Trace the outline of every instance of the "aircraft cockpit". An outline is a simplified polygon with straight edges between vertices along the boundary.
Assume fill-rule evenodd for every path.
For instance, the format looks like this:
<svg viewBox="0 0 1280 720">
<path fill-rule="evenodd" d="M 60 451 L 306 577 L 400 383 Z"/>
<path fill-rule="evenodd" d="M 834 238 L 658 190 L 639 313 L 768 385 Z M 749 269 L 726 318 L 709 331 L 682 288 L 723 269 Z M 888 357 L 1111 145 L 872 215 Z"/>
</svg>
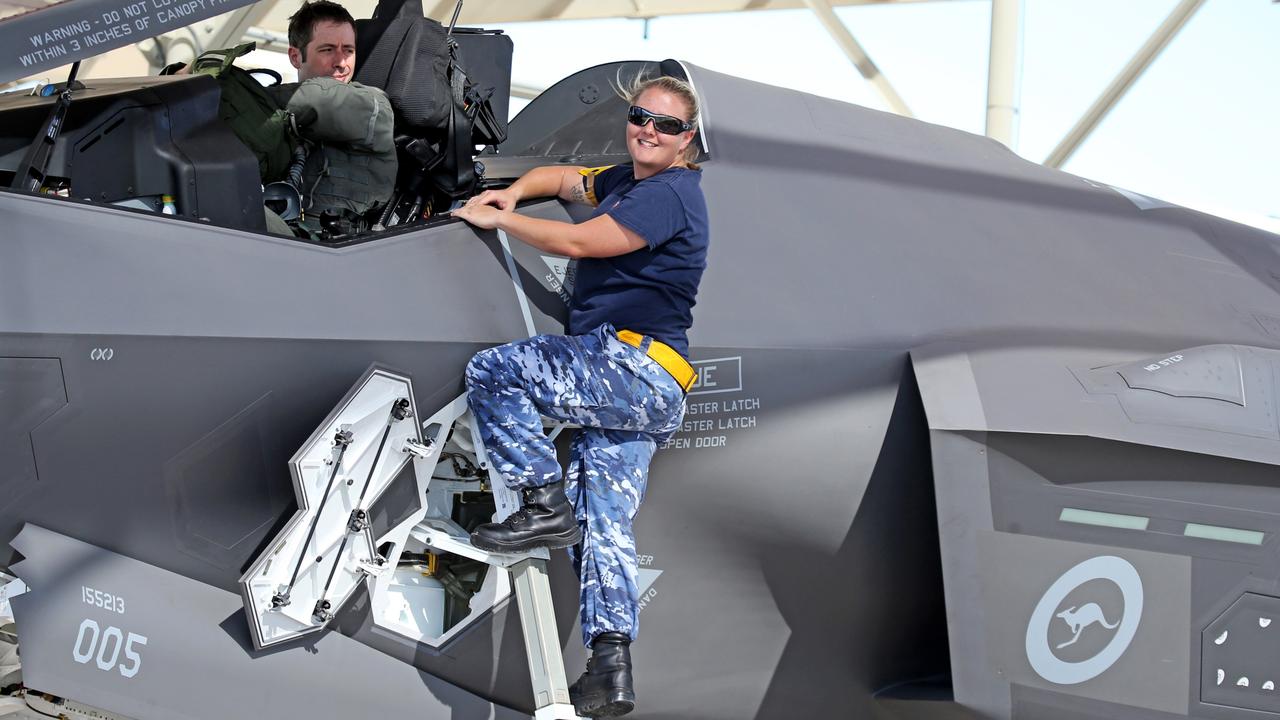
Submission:
<svg viewBox="0 0 1280 720">
<path fill-rule="evenodd" d="M 62 81 L 0 95 L 0 184 L 10 188 L 39 143 L 47 145 L 35 192 L 73 202 L 109 206 L 127 213 L 149 213 L 256 234 L 282 234 L 278 224 L 268 228 L 266 208 L 285 217 L 298 241 L 341 247 L 451 222 L 448 211 L 479 191 L 509 184 L 530 168 L 546 164 L 605 165 L 627 161 L 622 117 L 626 106 L 614 89 L 636 74 L 686 76 L 677 61 L 608 63 L 578 72 L 543 92 L 507 124 L 511 79 L 511 39 L 500 31 L 452 27 L 455 57 L 476 97 L 485 97 L 491 125 L 485 133 L 474 130 L 469 144 L 451 126 L 432 143 L 416 142 L 397 112 L 397 154 L 399 169 L 392 199 L 367 215 L 359 226 L 326 226 L 320 233 L 301 231 L 293 204 L 305 208 L 305 187 L 296 202 L 282 195 L 281 183 L 263 183 L 257 158 L 221 117 L 219 81 L 204 74 Z M 386 27 L 371 19 L 360 31 L 358 58 L 368 58 Z M 69 99 L 64 118 L 51 142 L 47 138 L 51 116 Z"/>
<path fill-rule="evenodd" d="M 140 78 L 73 81 L 73 101 L 61 130 L 49 154 L 40 193 L 76 201 L 112 205 L 122 209 L 160 213 L 255 232 L 265 232 L 257 161 L 228 128 L 217 120 L 219 88 L 211 78 Z M 48 85 L 40 94 L 12 93 L 0 96 L 0 181 L 7 187 L 66 84 Z"/>
</svg>

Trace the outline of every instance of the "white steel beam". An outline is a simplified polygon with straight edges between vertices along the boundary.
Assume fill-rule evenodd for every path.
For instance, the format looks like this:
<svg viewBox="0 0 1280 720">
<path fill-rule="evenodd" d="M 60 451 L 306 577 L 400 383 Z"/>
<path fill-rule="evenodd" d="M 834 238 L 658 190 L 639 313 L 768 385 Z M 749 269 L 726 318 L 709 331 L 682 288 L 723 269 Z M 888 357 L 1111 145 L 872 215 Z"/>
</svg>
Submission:
<svg viewBox="0 0 1280 720">
<path fill-rule="evenodd" d="M 1202 5 L 1205 0 L 1182 0 L 1086 112 L 1049 155 L 1044 164 L 1050 167 L 1059 168 L 1063 166 L 1143 73 Z"/>
<path fill-rule="evenodd" d="M 1020 84 L 1022 49 L 1022 12 L 1023 0 L 991 0 L 991 27 L 987 94 L 986 135 L 1012 149 L 1016 148 L 1020 97 Z"/>
<path fill-rule="evenodd" d="M 914 117 L 909 108 L 859 43 L 835 13 L 828 0 L 803 0 L 816 16 L 858 70 L 884 98 L 893 112 L 906 117 Z"/>
<path fill-rule="evenodd" d="M 258 50 L 266 50 L 283 53 L 287 53 L 288 47 L 288 38 L 286 34 L 264 29 L 260 27 L 250 27 L 244 31 L 244 37 L 255 42 Z"/>
<path fill-rule="evenodd" d="M 219 49 L 232 47 L 240 43 L 245 34 L 249 29 L 262 21 L 275 4 L 274 0 L 264 0 L 237 9 L 221 17 L 222 25 L 215 30 L 205 45 L 207 49 Z"/>
<path fill-rule="evenodd" d="M 541 94 L 545 89 L 522 84 L 512 83 L 510 93 L 512 97 L 523 99 L 532 100 Z"/>
</svg>

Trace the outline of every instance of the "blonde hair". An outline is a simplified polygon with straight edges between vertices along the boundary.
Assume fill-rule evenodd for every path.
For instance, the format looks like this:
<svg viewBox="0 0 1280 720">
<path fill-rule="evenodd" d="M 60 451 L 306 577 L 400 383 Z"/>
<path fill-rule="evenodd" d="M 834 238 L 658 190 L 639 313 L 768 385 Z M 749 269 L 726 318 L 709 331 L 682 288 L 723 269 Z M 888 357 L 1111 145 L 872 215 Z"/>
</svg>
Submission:
<svg viewBox="0 0 1280 720">
<path fill-rule="evenodd" d="M 640 96 L 645 92 L 655 88 L 673 95 L 685 104 L 689 115 L 685 120 L 695 129 L 695 138 L 685 149 L 681 158 L 686 166 L 694 170 L 700 169 L 695 161 L 700 151 L 700 143 L 696 141 L 700 112 L 698 99 L 691 85 L 687 82 L 671 76 L 662 76 L 647 78 L 643 73 L 635 75 L 631 81 L 624 83 L 619 77 L 616 89 L 618 95 L 630 105 L 635 105 Z"/>
</svg>

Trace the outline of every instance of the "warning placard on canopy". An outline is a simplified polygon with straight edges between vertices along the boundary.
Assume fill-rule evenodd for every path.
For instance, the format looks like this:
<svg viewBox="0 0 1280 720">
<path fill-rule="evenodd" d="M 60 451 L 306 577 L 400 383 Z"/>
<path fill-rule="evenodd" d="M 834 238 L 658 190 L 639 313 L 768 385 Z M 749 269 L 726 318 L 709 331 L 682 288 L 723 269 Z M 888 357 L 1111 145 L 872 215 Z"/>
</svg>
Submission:
<svg viewBox="0 0 1280 720">
<path fill-rule="evenodd" d="M 30 75 L 146 39 L 249 4 L 252 0 L 76 0 L 72 2 L 63 2 L 0 21 L 0 82 Z"/>
</svg>

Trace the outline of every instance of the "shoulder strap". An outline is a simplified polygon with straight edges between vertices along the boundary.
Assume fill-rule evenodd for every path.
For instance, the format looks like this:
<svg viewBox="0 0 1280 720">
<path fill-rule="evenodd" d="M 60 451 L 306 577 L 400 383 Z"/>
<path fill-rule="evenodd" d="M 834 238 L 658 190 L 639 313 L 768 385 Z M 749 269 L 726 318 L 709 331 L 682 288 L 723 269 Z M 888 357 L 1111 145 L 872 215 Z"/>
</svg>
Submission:
<svg viewBox="0 0 1280 720">
<path fill-rule="evenodd" d="M 451 45 L 451 57 L 449 70 L 450 78 L 450 88 L 453 105 L 453 110 L 450 114 L 450 132 L 449 137 L 450 151 L 454 156 L 454 162 L 457 169 L 460 189 L 470 186 L 474 181 L 474 166 L 473 157 L 474 149 L 471 143 L 472 123 L 468 113 L 465 98 L 466 76 L 457 62 Z"/>
<path fill-rule="evenodd" d="M 192 62 L 194 71 L 219 77 L 232 67 L 236 59 L 256 49 L 256 43 L 251 41 L 228 49 L 210 50 L 203 53 Z"/>
</svg>

